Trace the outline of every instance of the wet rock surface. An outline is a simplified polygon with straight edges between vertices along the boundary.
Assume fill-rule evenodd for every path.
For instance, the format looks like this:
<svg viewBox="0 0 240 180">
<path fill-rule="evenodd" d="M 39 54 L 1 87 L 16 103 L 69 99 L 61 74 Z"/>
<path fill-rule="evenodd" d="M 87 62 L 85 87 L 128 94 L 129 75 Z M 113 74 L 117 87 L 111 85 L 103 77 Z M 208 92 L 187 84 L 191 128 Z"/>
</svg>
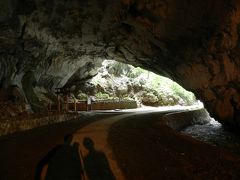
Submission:
<svg viewBox="0 0 240 180">
<path fill-rule="evenodd" d="M 94 76 L 103 59 L 113 59 L 142 67 L 172 78 L 189 90 L 193 91 L 205 104 L 210 113 L 222 122 L 236 128 L 240 127 L 239 115 L 240 111 L 240 90 L 239 83 L 240 79 L 239 48 L 240 3 L 235 0 L 227 1 L 223 0 L 203 1 L 153 0 L 149 1 L 137 0 L 118 0 L 114 1 L 104 0 L 73 1 L 53 0 L 49 1 L 41 0 L 26 0 L 22 1 L 16 0 L 8 1 L 1 0 L 0 5 L 0 88 L 5 90 L 11 85 L 17 85 L 24 93 L 34 111 L 42 111 L 41 104 L 33 97 L 32 88 L 24 88 L 24 77 L 31 74 L 33 80 L 28 86 L 41 87 L 49 91 L 53 91 L 55 87 L 63 87 L 66 83 L 73 84 L 83 81 Z"/>
<path fill-rule="evenodd" d="M 182 130 L 181 133 L 186 134 L 201 141 L 205 142 L 209 144 L 223 148 L 235 153 L 240 154 L 240 137 L 233 133 L 229 130 L 225 128 L 219 123 L 216 121 L 212 119 L 209 123 L 203 125 L 195 124 L 188 127 Z"/>
</svg>

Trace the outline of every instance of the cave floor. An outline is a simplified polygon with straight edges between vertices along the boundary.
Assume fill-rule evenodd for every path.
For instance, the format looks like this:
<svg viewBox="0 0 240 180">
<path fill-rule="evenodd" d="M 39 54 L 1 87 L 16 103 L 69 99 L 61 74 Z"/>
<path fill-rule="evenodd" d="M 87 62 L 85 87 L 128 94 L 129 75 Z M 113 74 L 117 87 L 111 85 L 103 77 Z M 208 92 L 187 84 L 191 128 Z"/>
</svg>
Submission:
<svg viewBox="0 0 240 180">
<path fill-rule="evenodd" d="M 48 179 L 65 179 L 64 175 L 71 170 L 76 175 L 68 179 L 80 179 L 80 169 L 83 169 L 82 178 L 89 179 L 107 179 L 195 179 L 240 179 L 240 156 L 231 153 L 213 146 L 198 141 L 186 135 L 182 135 L 159 123 L 162 115 L 166 112 L 154 111 L 143 111 L 145 112 L 107 113 L 88 113 L 78 120 L 39 128 L 24 132 L 2 137 L 0 139 L 0 179 L 41 179 L 47 175 Z M 73 134 L 72 144 L 78 155 L 73 153 L 69 156 L 64 155 L 69 152 L 67 146 L 57 146 L 63 143 L 63 137 L 67 134 Z M 63 158 L 63 156 L 74 160 L 70 161 Z M 66 167 L 63 171 L 59 169 Z"/>
</svg>

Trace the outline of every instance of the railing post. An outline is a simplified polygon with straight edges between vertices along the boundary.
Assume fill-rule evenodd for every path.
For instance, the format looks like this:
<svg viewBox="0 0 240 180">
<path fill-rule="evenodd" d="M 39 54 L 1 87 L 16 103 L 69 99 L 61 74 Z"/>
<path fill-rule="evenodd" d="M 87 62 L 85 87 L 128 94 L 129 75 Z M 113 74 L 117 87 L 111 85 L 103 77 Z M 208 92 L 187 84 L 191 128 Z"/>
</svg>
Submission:
<svg viewBox="0 0 240 180">
<path fill-rule="evenodd" d="M 65 103 L 65 109 L 67 113 L 68 111 L 68 95 L 64 96 L 66 97 L 65 100 L 66 100 Z"/>
<path fill-rule="evenodd" d="M 76 100 L 74 96 L 74 109 L 75 113 L 77 110 L 76 104 Z"/>
<path fill-rule="evenodd" d="M 51 106 L 52 107 L 51 105 L 51 101 L 49 99 L 49 112 L 53 111 L 52 110 Z"/>
<path fill-rule="evenodd" d="M 57 107 L 59 114 L 61 110 L 60 97 L 61 96 L 57 95 Z"/>
</svg>

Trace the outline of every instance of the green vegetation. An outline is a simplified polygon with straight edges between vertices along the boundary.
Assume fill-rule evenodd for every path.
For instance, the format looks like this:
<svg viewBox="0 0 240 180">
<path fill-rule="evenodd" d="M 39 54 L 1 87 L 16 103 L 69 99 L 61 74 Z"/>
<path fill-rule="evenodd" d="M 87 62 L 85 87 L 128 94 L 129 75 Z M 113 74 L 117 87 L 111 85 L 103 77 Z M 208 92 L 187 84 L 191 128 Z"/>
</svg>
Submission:
<svg viewBox="0 0 240 180">
<path fill-rule="evenodd" d="M 143 103 L 143 105 L 156 106 L 181 105 L 191 105 L 196 103 L 196 99 L 193 93 L 187 91 L 179 85 L 173 81 L 165 77 L 161 76 L 149 71 L 143 69 L 139 67 L 136 68 L 130 65 L 125 64 L 114 61 L 104 61 L 103 66 L 99 71 L 98 75 L 95 76 L 89 83 L 93 85 L 96 92 L 94 95 L 97 99 L 113 99 L 136 100 L 140 107 Z M 80 92 L 79 96 L 83 96 Z"/>
<path fill-rule="evenodd" d="M 147 71 L 139 67 L 135 68 L 133 67 L 131 72 L 129 73 L 129 77 L 132 78 L 136 78 L 141 75 L 143 75 L 147 73 Z"/>
<path fill-rule="evenodd" d="M 98 99 L 112 99 L 112 97 L 108 96 L 110 95 L 105 93 L 99 92 L 96 94 L 95 93 L 95 97 Z"/>
<path fill-rule="evenodd" d="M 79 92 L 77 96 L 78 99 L 81 100 L 86 100 L 87 96 L 85 93 L 81 92 Z"/>
</svg>

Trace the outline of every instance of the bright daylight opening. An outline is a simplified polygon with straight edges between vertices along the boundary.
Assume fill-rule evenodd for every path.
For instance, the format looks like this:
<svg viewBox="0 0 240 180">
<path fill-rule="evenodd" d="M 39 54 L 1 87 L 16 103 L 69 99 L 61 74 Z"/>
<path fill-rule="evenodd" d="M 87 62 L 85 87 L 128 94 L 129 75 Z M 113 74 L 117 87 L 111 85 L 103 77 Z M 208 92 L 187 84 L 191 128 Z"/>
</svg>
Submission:
<svg viewBox="0 0 240 180">
<path fill-rule="evenodd" d="M 85 100 L 87 95 L 92 95 L 97 100 L 114 100 L 131 101 L 136 102 L 137 107 L 150 106 L 154 107 L 165 106 L 173 106 L 177 105 L 184 106 L 199 105 L 203 104 L 199 101 L 198 101 L 193 93 L 186 90 L 178 84 L 170 79 L 156 74 L 152 72 L 145 70 L 141 68 L 111 60 L 107 60 L 103 61 L 102 66 L 99 70 L 98 74 L 89 81 L 86 85 L 93 88 L 84 88 L 78 92 L 78 98 L 84 100 Z"/>
<path fill-rule="evenodd" d="M 124 102 L 124 106 L 119 105 L 118 109 L 123 109 L 142 108 L 138 110 L 156 107 L 160 109 L 172 109 L 196 109 L 205 107 L 199 99 L 198 101 L 192 92 L 188 91 L 174 81 L 170 79 L 156 74 L 147 70 L 127 64 L 112 60 L 103 60 L 102 67 L 98 69 L 98 74 L 88 81 L 78 93 L 77 98 L 81 101 L 85 101 L 87 97 L 92 96 L 97 105 L 100 102 L 113 102 L 113 107 L 109 106 L 105 107 L 109 109 L 115 109 L 117 105 Z M 197 121 L 181 130 L 182 133 L 187 134 L 206 142 L 216 145 L 216 138 L 220 142 L 226 142 L 225 137 L 231 137 L 230 135 L 220 136 L 218 134 L 226 134 L 221 124 L 209 116 L 205 120 L 206 116 L 199 114 Z"/>
</svg>

